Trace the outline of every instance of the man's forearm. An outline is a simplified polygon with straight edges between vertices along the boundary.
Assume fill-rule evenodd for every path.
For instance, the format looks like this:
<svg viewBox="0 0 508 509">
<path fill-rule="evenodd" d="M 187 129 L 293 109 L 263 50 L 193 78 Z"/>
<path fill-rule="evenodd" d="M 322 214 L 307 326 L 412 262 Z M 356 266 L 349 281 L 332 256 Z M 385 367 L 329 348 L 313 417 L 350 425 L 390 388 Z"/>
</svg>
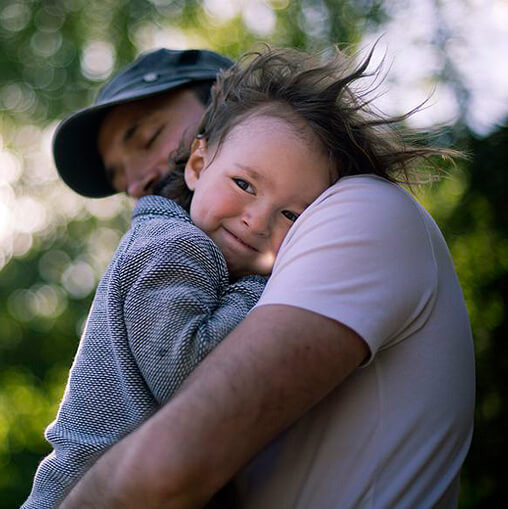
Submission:
<svg viewBox="0 0 508 509">
<path fill-rule="evenodd" d="M 264 306 L 255 310 L 196 370 L 176 396 L 143 426 L 105 454 L 77 486 L 62 508 L 83 508 L 88 494 L 93 508 L 171 508 L 202 507 L 215 492 L 266 444 L 342 381 L 368 354 L 367 346 L 355 333 L 342 325 L 316 314 L 287 306 Z M 101 497 L 102 501 L 91 499 L 92 495 Z"/>
</svg>

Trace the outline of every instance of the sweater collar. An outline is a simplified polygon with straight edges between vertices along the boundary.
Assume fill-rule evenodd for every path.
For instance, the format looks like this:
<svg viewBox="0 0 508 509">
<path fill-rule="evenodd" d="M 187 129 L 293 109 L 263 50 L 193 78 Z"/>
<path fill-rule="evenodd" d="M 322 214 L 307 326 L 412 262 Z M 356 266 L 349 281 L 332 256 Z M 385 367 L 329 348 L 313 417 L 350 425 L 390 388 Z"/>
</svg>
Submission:
<svg viewBox="0 0 508 509">
<path fill-rule="evenodd" d="M 192 223 L 189 214 L 180 206 L 172 200 L 161 196 L 149 195 L 150 196 L 145 196 L 138 200 L 133 211 L 133 220 L 140 216 L 153 215 L 165 216 L 167 217 L 176 218 L 187 222 Z"/>
</svg>

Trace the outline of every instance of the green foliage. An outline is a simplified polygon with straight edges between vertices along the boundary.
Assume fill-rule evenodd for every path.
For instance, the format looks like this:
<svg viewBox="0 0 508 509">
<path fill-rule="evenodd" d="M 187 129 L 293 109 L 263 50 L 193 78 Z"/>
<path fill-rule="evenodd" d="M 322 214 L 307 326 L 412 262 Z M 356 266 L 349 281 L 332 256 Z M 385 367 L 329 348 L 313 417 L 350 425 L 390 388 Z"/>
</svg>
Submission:
<svg viewBox="0 0 508 509">
<path fill-rule="evenodd" d="M 156 46 L 177 46 L 181 44 L 215 49 L 235 58 L 259 41 L 314 50 L 324 49 L 335 43 L 358 43 L 364 31 L 387 20 L 382 0 L 269 0 L 242 4 L 259 6 L 255 13 L 235 9 L 241 3 L 235 0 L 220 3 L 233 8 L 216 11 L 220 2 L 191 0 L 6 0 L 0 5 L 0 148 L 0 358 L 0 508 L 18 507 L 27 495 L 36 465 L 48 450 L 42 431 L 54 417 L 95 287 L 122 233 L 128 228 L 131 204 L 122 196 L 103 200 L 84 200 L 71 193 L 58 180 L 51 162 L 49 142 L 56 120 L 91 102 L 103 80 L 144 50 Z M 450 176 L 428 190 L 422 198 L 444 231 L 463 287 L 475 335 L 478 375 L 478 401 L 474 442 L 463 472 L 461 508 L 493 505 L 508 482 L 507 468 L 501 461 L 506 450 L 505 432 L 508 411 L 505 402 L 508 355 L 505 342 L 508 257 L 508 212 L 505 198 L 508 130 L 502 129 L 483 140 L 466 132 L 462 138 L 472 158 L 450 171 Z M 2 214 L 12 214 L 9 224 L 2 223 Z"/>
<path fill-rule="evenodd" d="M 469 136 L 469 150 L 473 157 L 469 165 L 469 186 L 444 227 L 444 231 L 450 240 L 451 250 L 464 290 L 472 323 L 476 349 L 477 381 L 477 403 L 473 444 L 463 471 L 463 491 L 464 507 L 495 507 L 505 492 L 508 481 L 508 468 L 504 460 L 507 452 L 506 432 L 508 420 L 508 406 L 505 401 L 508 390 L 508 346 L 505 340 L 508 335 L 508 204 L 505 194 L 508 184 L 508 179 L 505 169 L 508 165 L 508 128 L 504 127 L 486 139 L 479 139 L 474 136 Z"/>
<path fill-rule="evenodd" d="M 463 163 L 438 185 L 427 190 L 422 200 L 439 224 L 447 240 L 463 290 L 471 321 L 475 343 L 477 374 L 477 401 L 475 417 L 475 428 L 472 446 L 462 472 L 460 507 L 464 509 L 483 507 L 496 507 L 504 492 L 508 477 L 508 469 L 503 460 L 506 454 L 506 428 L 508 421 L 508 407 L 504 404 L 508 387 L 506 372 L 508 365 L 508 349 L 504 339 L 508 333 L 507 311 L 508 277 L 508 204 L 504 195 L 508 182 L 508 178 L 504 170 L 508 163 L 508 128 L 504 127 L 483 140 L 468 132 L 464 137 L 465 150 L 470 154 L 469 160 Z"/>
</svg>

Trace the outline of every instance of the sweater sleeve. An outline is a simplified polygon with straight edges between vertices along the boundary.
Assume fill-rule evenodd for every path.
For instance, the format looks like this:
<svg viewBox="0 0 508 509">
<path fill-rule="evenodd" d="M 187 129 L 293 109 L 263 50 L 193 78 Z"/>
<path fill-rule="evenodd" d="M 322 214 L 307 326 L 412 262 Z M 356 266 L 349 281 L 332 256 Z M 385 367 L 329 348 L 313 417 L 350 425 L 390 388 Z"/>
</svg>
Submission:
<svg viewBox="0 0 508 509">
<path fill-rule="evenodd" d="M 202 232 L 192 225 L 186 224 L 176 227 L 152 220 L 150 225 L 145 225 L 145 233 L 129 247 L 122 262 L 122 280 L 129 284 L 125 288 L 124 315 L 126 331 L 131 350 L 139 369 L 155 399 L 160 403 L 169 399 L 204 357 L 241 322 L 260 297 L 265 285 L 265 278 L 258 276 L 249 276 L 229 285 L 227 267 L 224 257 L 215 244 Z"/>
</svg>

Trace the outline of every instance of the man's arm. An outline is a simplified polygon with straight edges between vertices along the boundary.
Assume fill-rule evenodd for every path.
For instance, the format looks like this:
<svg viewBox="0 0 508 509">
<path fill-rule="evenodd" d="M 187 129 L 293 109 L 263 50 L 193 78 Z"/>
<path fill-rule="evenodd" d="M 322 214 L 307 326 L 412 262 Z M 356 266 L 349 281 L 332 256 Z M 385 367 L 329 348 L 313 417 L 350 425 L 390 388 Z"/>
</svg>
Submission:
<svg viewBox="0 0 508 509">
<path fill-rule="evenodd" d="M 302 309 L 283 305 L 266 305 L 256 309 L 206 358 L 173 399 L 145 424 L 107 452 L 84 477 L 61 506 L 62 509 L 112 508 L 199 508 L 250 459 L 264 446 L 340 383 L 365 359 L 369 352 L 366 343 L 352 330 L 330 319 Z"/>
</svg>

